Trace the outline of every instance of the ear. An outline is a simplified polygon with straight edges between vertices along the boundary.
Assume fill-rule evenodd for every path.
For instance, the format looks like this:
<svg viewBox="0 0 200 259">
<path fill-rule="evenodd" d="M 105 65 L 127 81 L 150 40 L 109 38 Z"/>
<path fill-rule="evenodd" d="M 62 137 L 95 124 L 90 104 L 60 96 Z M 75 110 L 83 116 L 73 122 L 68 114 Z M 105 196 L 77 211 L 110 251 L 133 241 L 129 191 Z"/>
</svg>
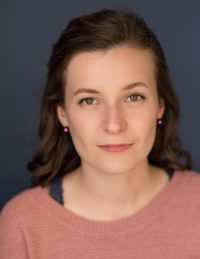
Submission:
<svg viewBox="0 0 200 259">
<path fill-rule="evenodd" d="M 163 99 L 161 98 L 160 97 L 159 102 L 158 117 L 158 119 L 161 119 L 163 117 L 165 110 L 165 103 Z"/>
<path fill-rule="evenodd" d="M 59 105 L 57 107 L 57 115 L 58 119 L 62 125 L 64 127 L 68 126 L 68 121 L 66 112 L 63 106 Z"/>
</svg>

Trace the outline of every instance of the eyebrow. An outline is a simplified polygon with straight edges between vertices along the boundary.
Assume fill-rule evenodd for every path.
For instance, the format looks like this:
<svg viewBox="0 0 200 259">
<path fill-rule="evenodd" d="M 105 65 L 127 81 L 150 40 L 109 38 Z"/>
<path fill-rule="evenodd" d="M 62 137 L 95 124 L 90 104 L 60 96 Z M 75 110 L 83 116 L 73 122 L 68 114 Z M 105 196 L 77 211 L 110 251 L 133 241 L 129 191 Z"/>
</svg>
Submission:
<svg viewBox="0 0 200 259">
<path fill-rule="evenodd" d="M 77 89 L 73 95 L 74 96 L 81 93 L 87 93 L 100 94 L 100 92 L 96 90 L 87 88 L 79 88 L 78 91 Z M 137 83 L 132 83 L 128 85 L 125 86 L 122 90 L 124 91 L 132 89 L 136 87 L 141 86 L 148 88 L 147 84 L 146 84 L 143 82 L 135 82 Z"/>
</svg>

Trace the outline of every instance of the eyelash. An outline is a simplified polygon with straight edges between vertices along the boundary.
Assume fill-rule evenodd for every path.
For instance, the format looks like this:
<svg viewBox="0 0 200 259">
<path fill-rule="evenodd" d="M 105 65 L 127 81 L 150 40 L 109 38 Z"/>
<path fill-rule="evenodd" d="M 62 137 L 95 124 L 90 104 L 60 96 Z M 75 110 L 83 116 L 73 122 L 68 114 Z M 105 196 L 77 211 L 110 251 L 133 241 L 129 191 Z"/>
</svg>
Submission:
<svg viewBox="0 0 200 259">
<path fill-rule="evenodd" d="M 136 99 L 138 100 L 131 101 L 134 102 L 138 102 L 142 101 L 146 99 L 143 95 L 139 94 L 132 94 L 127 97 L 128 98 L 133 96 L 138 98 Z M 96 99 L 92 97 L 89 97 L 81 99 L 78 103 L 80 105 L 89 105 L 87 106 L 92 105 L 94 104 L 88 104 L 86 103 L 84 104 L 85 101 L 90 100 L 94 100 Z M 139 97 L 139 101 L 138 99 Z"/>
</svg>

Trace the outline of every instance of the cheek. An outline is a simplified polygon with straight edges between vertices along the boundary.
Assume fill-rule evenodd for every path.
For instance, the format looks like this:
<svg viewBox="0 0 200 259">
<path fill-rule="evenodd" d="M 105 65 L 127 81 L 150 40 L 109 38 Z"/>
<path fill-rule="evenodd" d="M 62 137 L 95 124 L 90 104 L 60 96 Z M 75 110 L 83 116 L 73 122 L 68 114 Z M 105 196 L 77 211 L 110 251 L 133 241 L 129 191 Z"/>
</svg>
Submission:
<svg viewBox="0 0 200 259">
<path fill-rule="evenodd" d="M 77 113 L 79 112 L 75 113 L 74 114 L 70 120 L 70 124 L 73 130 L 77 132 L 79 132 L 83 134 L 87 134 L 87 132 L 90 132 L 96 127 L 99 120 L 97 115 L 95 116 L 91 116 L 90 114 L 82 113 Z"/>
<path fill-rule="evenodd" d="M 146 107 L 145 107 L 136 113 L 132 117 L 132 121 L 131 123 L 134 134 L 135 133 L 139 143 L 140 143 L 140 146 L 144 147 L 149 150 L 152 146 L 154 142 L 156 133 L 157 121 L 157 116 L 156 109 L 153 109 L 152 106 Z"/>
<path fill-rule="evenodd" d="M 142 145 L 146 151 L 146 155 L 150 155 L 149 154 L 154 144 L 156 135 L 157 121 L 155 117 L 151 117 L 151 118 L 146 117 L 146 119 L 143 126 L 143 132 L 141 138 L 142 136 Z"/>
<path fill-rule="evenodd" d="M 78 132 L 82 131 L 89 132 L 91 131 L 99 125 L 101 116 L 102 115 L 101 110 L 99 107 L 80 107 L 73 104 L 69 110 L 68 116 L 69 118 L 69 122 L 71 126 L 74 130 Z"/>
<path fill-rule="evenodd" d="M 137 107 L 137 109 L 133 109 L 129 111 L 128 111 L 127 115 L 129 119 L 129 121 L 133 126 L 135 128 L 141 131 L 142 132 L 150 131 L 151 129 L 155 127 L 157 119 L 157 111 L 156 107 L 153 107 L 156 105 L 151 105 L 147 104 L 149 105 L 145 105 L 142 107 Z"/>
<path fill-rule="evenodd" d="M 94 119 L 98 117 L 96 116 L 94 116 L 88 115 L 88 113 L 77 111 L 77 109 L 75 109 L 70 111 L 69 122 L 69 126 L 72 139 L 77 150 L 79 150 L 82 145 L 85 150 L 87 148 L 87 144 L 95 134 L 97 126 L 97 119 Z"/>
</svg>

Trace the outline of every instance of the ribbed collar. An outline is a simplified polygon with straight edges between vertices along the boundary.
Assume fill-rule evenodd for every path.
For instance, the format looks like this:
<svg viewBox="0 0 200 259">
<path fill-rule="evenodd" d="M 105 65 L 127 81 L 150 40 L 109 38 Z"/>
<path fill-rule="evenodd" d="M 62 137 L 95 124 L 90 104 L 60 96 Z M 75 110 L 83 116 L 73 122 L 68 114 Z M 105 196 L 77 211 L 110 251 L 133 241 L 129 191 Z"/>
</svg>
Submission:
<svg viewBox="0 0 200 259">
<path fill-rule="evenodd" d="M 132 232 L 136 233 L 140 231 L 147 230 L 148 227 L 155 223 L 156 224 L 161 216 L 170 209 L 170 205 L 173 201 L 181 198 L 179 194 L 186 184 L 189 184 L 190 176 L 191 173 L 186 171 L 175 171 L 174 175 L 171 180 L 164 187 L 149 203 L 132 215 L 119 219 L 111 221 L 97 221 L 88 219 L 76 214 L 62 206 L 53 199 L 39 186 L 32 189 L 29 193 L 30 202 L 34 203 L 46 217 L 50 219 L 56 221 L 53 223 L 64 225 L 69 228 L 73 231 L 81 233 L 85 235 L 95 236 L 100 235 L 104 236 L 111 235 L 119 235 L 128 233 Z"/>
</svg>

